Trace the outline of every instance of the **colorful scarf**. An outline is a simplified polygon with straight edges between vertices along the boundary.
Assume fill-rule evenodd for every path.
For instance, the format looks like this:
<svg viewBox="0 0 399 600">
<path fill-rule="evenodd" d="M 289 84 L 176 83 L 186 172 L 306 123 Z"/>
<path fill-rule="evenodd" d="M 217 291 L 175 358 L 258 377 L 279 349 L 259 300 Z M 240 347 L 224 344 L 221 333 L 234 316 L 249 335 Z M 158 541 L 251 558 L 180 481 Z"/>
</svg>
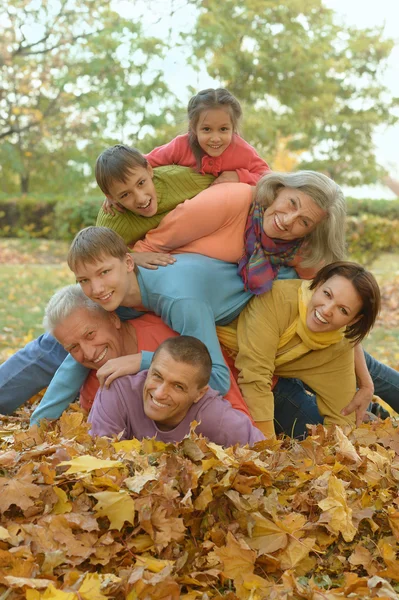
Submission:
<svg viewBox="0 0 399 600">
<path fill-rule="evenodd" d="M 250 291 L 256 295 L 269 291 L 271 289 L 273 281 L 277 276 L 280 266 L 288 264 L 293 258 L 301 245 L 303 240 L 286 241 L 274 240 L 267 236 L 263 230 L 263 220 L 265 207 L 253 201 L 248 215 L 245 232 L 245 252 L 238 265 L 238 273 L 242 277 L 246 291 Z"/>
</svg>

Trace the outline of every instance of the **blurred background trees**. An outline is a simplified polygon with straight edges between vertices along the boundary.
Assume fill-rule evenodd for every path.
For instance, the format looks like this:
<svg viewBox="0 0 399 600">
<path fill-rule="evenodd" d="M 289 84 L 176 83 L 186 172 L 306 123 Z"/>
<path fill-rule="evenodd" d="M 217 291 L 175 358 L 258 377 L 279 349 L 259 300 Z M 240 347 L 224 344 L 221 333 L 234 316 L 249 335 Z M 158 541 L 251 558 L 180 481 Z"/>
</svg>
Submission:
<svg viewBox="0 0 399 600">
<path fill-rule="evenodd" d="M 106 0 L 70 0 L 48 1 L 4 0 L 0 9 L 0 165 L 3 191 L 9 194 L 18 192 L 82 194 L 94 187 L 92 169 L 95 158 L 107 145 L 119 142 L 130 143 L 144 152 L 186 130 L 185 109 L 189 96 L 197 91 L 192 82 L 181 81 L 181 90 L 171 89 L 161 63 L 172 45 L 188 49 L 193 71 L 206 71 L 215 81 L 214 86 L 228 87 L 242 102 L 244 114 L 242 134 L 275 169 L 312 168 L 326 172 L 338 182 L 354 185 L 375 182 L 382 174 L 375 158 L 372 136 L 377 126 L 395 123 L 397 101 L 381 83 L 380 77 L 393 45 L 378 29 L 357 29 L 336 24 L 333 11 L 325 7 L 321 0 L 239 0 L 184 0 L 191 10 L 191 22 L 182 22 L 176 16 L 175 0 L 163 0 L 162 5 L 170 5 L 170 18 L 163 35 L 152 37 L 146 19 L 126 15 L 126 3 Z M 147 0 L 146 9 L 156 15 L 159 1 Z M 175 31 L 172 38 L 166 34 L 169 26 Z"/>
</svg>

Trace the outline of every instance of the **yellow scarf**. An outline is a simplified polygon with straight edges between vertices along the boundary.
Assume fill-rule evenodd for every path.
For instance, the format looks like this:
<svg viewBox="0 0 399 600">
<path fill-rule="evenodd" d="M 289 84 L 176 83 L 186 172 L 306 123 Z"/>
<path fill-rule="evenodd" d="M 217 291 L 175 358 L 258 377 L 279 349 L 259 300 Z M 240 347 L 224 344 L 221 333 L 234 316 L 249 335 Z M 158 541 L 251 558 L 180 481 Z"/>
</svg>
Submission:
<svg viewBox="0 0 399 600">
<path fill-rule="evenodd" d="M 275 366 L 280 366 L 297 358 L 307 353 L 312 350 L 318 350 L 323 349 L 342 340 L 345 328 L 335 331 L 323 333 L 316 333 L 309 330 L 306 324 L 307 310 L 310 299 L 314 293 L 309 289 L 310 281 L 303 281 L 301 285 L 298 289 L 298 304 L 299 314 L 282 335 L 279 342 L 275 362 Z M 238 351 L 237 332 L 237 325 L 238 319 L 236 319 L 227 326 L 217 326 L 216 329 L 219 341 L 227 348 L 232 351 L 232 355 L 236 356 Z M 296 333 L 302 341 L 285 352 L 280 352 L 289 342 L 293 338 Z"/>
</svg>

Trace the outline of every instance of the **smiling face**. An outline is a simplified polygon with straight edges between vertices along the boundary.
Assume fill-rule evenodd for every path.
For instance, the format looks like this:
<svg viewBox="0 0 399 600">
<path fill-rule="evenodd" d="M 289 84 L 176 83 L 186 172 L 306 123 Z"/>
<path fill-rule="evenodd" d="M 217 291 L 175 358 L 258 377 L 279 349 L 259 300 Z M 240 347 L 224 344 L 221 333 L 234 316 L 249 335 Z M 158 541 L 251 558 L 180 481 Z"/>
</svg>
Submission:
<svg viewBox="0 0 399 600">
<path fill-rule="evenodd" d="M 233 134 L 233 126 L 231 117 L 228 111 L 221 109 L 206 109 L 201 112 L 196 128 L 194 132 L 198 140 L 199 145 L 205 153 L 212 157 L 218 157 L 224 152 L 231 142 Z"/>
<path fill-rule="evenodd" d="M 86 308 L 79 308 L 74 311 L 59 324 L 53 331 L 53 335 L 72 356 L 78 362 L 90 369 L 98 369 L 110 359 L 120 357 L 123 353 L 122 337 L 120 328 L 121 324 L 119 318 L 114 314 L 108 314 L 98 310 L 90 310 Z"/>
<path fill-rule="evenodd" d="M 308 328 L 312 331 L 316 333 L 335 331 L 354 323 L 361 318 L 361 312 L 363 307 L 361 298 L 350 280 L 345 277 L 338 275 L 334 275 L 315 289 L 308 306 L 306 323 Z"/>
<path fill-rule="evenodd" d="M 147 168 L 139 166 L 127 172 L 126 183 L 114 179 L 108 186 L 110 194 L 107 197 L 111 202 L 119 204 L 125 208 L 138 215 L 145 217 L 150 217 L 155 215 L 158 208 L 157 195 L 153 181 L 153 172 L 152 168 L 149 164 Z"/>
<path fill-rule="evenodd" d="M 199 368 L 190 364 L 174 360 L 166 350 L 161 349 L 155 357 L 148 372 L 143 391 L 143 405 L 146 416 L 155 421 L 160 429 L 168 430 L 177 426 L 183 419 L 192 405 L 200 400 L 209 386 L 198 387 L 198 382 L 200 377 Z"/>
<path fill-rule="evenodd" d="M 108 311 L 113 311 L 121 305 L 123 305 L 128 296 L 132 281 L 132 275 L 134 268 L 133 260 L 130 254 L 126 254 L 123 260 L 110 256 L 100 257 L 97 261 L 88 263 L 78 263 L 74 272 L 77 283 L 79 283 L 85 295 Z"/>
<path fill-rule="evenodd" d="M 265 210 L 263 222 L 263 229 L 267 236 L 271 238 L 289 241 L 303 238 L 313 231 L 318 224 L 327 216 L 325 211 L 318 206 L 310 196 L 299 190 L 287 187 L 284 187 L 279 190 L 273 203 Z"/>
</svg>

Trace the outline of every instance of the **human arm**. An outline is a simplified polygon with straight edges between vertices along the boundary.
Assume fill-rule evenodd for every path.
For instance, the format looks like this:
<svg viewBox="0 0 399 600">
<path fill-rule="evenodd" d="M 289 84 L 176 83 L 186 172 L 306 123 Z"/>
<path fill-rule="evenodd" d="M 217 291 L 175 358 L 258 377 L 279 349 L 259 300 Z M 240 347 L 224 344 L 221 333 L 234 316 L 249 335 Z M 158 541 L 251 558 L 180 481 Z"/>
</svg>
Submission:
<svg viewBox="0 0 399 600">
<path fill-rule="evenodd" d="M 354 348 L 354 356 L 355 370 L 358 388 L 352 400 L 341 412 L 342 416 L 347 416 L 354 412 L 356 415 L 356 425 L 359 426 L 362 422 L 368 407 L 373 398 L 374 390 L 374 385 L 366 364 L 366 362 L 361 344 L 357 344 Z"/>
<path fill-rule="evenodd" d="M 168 254 L 160 252 L 151 252 L 133 252 L 132 255 L 136 266 L 138 266 L 152 270 L 156 270 L 160 266 L 166 266 L 175 262 L 176 262 L 176 258 Z"/>
<path fill-rule="evenodd" d="M 141 353 L 137 353 L 132 355 L 128 355 L 108 360 L 97 372 L 97 377 L 101 386 L 99 387 L 108 389 L 111 383 L 117 378 L 126 375 L 136 374 L 140 370 L 141 360 Z"/>
<path fill-rule="evenodd" d="M 256 153 L 255 149 L 248 145 L 247 146 L 247 150 L 248 150 L 245 162 L 247 168 L 239 168 L 235 170 L 237 174 L 240 182 L 249 184 L 255 186 L 259 180 L 259 179 L 271 171 L 269 165 Z"/>
<path fill-rule="evenodd" d="M 256 424 L 260 426 L 266 435 L 274 434 L 273 418 L 274 414 L 274 398 L 271 390 L 274 366 L 280 335 L 276 308 L 273 293 L 269 292 L 252 298 L 239 317 L 237 328 L 238 352 L 235 364 L 239 371 L 238 382 L 245 401 Z"/>
<path fill-rule="evenodd" d="M 144 155 L 144 156 L 152 167 L 157 167 L 175 164 L 183 164 L 182 159 L 187 152 L 189 142 L 183 143 L 185 140 L 185 136 L 178 136 L 166 144 L 160 146 L 155 148 L 150 152 Z M 193 156 L 193 167 L 196 161 Z M 187 165 L 184 163 L 185 166 L 190 166 L 192 165 Z"/>
<path fill-rule="evenodd" d="M 32 414 L 30 422 L 31 425 L 36 424 L 42 419 L 58 419 L 64 411 L 76 398 L 90 370 L 74 360 L 72 356 L 68 355 L 56 372 L 39 405 Z"/>
<path fill-rule="evenodd" d="M 233 182 L 237 183 L 241 181 L 237 172 L 238 171 L 223 171 L 215 180 L 211 185 L 213 186 L 214 185 L 222 183 Z"/>
<path fill-rule="evenodd" d="M 102 206 L 102 210 L 107 214 L 111 215 L 115 215 L 115 210 L 121 213 L 124 213 L 126 209 L 118 203 L 112 201 L 106 197 L 103 202 Z"/>
<path fill-rule="evenodd" d="M 212 371 L 209 386 L 223 394 L 229 390 L 230 384 L 229 370 L 224 360 L 215 330 L 215 317 L 210 305 L 206 301 L 193 297 L 177 299 L 163 297 L 159 312 L 155 311 L 170 328 L 182 335 L 187 335 L 195 337 L 202 341 L 206 345 L 211 357 L 212 363 Z M 142 358 L 140 370 L 148 369 L 152 360 L 153 352 L 141 351 Z"/>
</svg>

